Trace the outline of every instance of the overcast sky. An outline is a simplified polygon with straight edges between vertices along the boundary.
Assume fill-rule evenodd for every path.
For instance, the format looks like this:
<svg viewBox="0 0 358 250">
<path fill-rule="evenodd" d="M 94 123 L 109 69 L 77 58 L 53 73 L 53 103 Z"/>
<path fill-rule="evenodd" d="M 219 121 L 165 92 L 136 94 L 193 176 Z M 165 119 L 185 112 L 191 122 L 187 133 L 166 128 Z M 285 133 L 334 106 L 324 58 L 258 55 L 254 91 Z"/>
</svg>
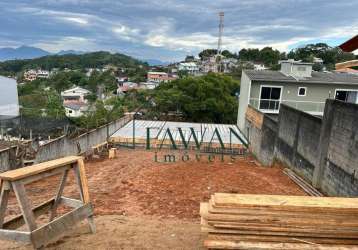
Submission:
<svg viewBox="0 0 358 250">
<path fill-rule="evenodd" d="M 53 52 L 70 49 L 83 51 L 106 50 L 120 52 L 144 59 L 155 58 L 168 61 L 172 61 L 183 58 L 187 54 L 196 54 L 204 48 L 216 48 L 217 44 L 218 24 L 218 11 L 225 11 L 225 24 L 223 42 L 223 48 L 236 52 L 242 48 L 271 46 L 282 51 L 287 51 L 303 44 L 315 42 L 325 42 L 331 45 L 337 45 L 358 33 L 358 0 L 343 0 L 339 1 L 319 0 L 195 0 L 176 1 L 171 0 L 29 0 L 0 0 L 0 47 L 15 47 L 23 45 L 35 46 Z"/>
</svg>

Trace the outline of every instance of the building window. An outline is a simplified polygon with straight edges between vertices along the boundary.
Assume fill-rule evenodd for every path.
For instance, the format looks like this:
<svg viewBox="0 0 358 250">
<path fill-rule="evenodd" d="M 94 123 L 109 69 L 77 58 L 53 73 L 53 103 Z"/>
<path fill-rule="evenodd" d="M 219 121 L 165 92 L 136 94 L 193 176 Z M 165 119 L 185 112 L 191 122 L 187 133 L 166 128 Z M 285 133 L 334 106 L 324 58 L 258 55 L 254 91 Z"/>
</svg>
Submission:
<svg viewBox="0 0 358 250">
<path fill-rule="evenodd" d="M 306 96 L 307 88 L 305 87 L 299 87 L 298 90 L 298 96 Z"/>
</svg>

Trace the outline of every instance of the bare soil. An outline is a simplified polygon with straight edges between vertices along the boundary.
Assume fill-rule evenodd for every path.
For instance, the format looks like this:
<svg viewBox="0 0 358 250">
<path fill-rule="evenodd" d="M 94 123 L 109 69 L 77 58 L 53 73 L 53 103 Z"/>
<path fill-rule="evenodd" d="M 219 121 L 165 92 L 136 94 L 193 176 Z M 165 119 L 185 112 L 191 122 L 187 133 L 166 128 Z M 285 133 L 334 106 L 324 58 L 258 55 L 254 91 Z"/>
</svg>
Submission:
<svg viewBox="0 0 358 250">
<path fill-rule="evenodd" d="M 115 160 L 93 160 L 86 163 L 86 171 L 88 179 L 91 199 L 94 205 L 96 222 L 99 231 L 93 235 L 87 233 L 87 225 L 80 226 L 71 237 L 67 237 L 50 246 L 51 249 L 201 249 L 199 205 L 201 201 L 207 201 L 212 194 L 218 192 L 257 194 L 305 195 L 305 193 L 282 172 L 282 167 L 278 165 L 272 168 L 260 167 L 252 157 L 238 158 L 234 161 L 227 155 L 223 160 L 219 157 L 209 160 L 207 156 L 200 156 L 200 162 L 194 154 L 189 154 L 190 160 L 183 162 L 181 152 L 175 152 L 177 157 L 175 163 L 154 162 L 154 152 L 142 150 L 134 150 L 120 149 Z M 59 177 L 52 177 L 27 186 L 27 191 L 33 203 L 38 204 L 54 195 L 58 185 Z M 64 195 L 71 197 L 78 197 L 77 187 L 74 178 L 71 174 Z M 13 195 L 9 204 L 10 210 L 7 215 L 11 216 L 19 212 Z M 25 247 L 18 244 L 0 241 L 4 248 L 15 249 Z M 165 152 L 157 154 L 158 161 L 163 161 Z"/>
</svg>

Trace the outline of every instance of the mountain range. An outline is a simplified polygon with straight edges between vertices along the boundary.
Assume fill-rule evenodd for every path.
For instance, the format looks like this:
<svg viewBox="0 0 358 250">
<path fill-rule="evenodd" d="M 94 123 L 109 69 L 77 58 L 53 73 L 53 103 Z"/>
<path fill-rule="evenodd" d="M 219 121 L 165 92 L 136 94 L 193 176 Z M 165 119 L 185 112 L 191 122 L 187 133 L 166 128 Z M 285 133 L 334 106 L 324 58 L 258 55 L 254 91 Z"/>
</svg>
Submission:
<svg viewBox="0 0 358 250">
<path fill-rule="evenodd" d="M 57 53 L 51 53 L 45 50 L 39 48 L 28 46 L 20 46 L 22 47 L 14 48 L 0 48 L 0 61 L 14 60 L 17 59 L 32 59 L 45 56 L 52 55 L 54 55 L 77 54 L 75 55 L 83 54 L 84 52 L 72 50 L 66 50 L 68 51 L 63 50 Z"/>
</svg>

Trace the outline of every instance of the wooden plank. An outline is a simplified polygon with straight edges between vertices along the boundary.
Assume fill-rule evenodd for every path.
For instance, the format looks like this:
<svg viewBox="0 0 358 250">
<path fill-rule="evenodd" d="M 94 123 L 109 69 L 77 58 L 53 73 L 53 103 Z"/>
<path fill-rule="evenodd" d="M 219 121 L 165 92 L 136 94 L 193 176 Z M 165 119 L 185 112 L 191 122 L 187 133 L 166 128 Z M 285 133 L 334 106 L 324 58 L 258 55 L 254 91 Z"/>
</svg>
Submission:
<svg viewBox="0 0 358 250">
<path fill-rule="evenodd" d="M 8 183 L 6 182 L 7 183 L 3 182 L 1 186 L 0 204 L 0 229 L 3 228 L 3 223 L 5 218 L 5 214 L 8 202 L 9 196 L 10 191 L 8 187 Z"/>
<path fill-rule="evenodd" d="M 323 245 L 299 243 L 288 243 L 266 242 L 253 242 L 239 241 L 241 242 L 233 241 L 211 240 L 205 240 L 204 244 L 207 248 L 212 249 L 226 249 L 249 250 L 358 250 L 358 246 L 336 245 L 338 244 L 330 245 Z"/>
<path fill-rule="evenodd" d="M 54 203 L 53 204 L 50 212 L 50 216 L 49 220 L 52 221 L 55 216 L 56 218 L 57 214 L 57 208 L 61 200 L 62 195 L 66 182 L 68 174 L 68 169 L 64 170 L 60 183 L 55 199 Z"/>
<path fill-rule="evenodd" d="M 12 182 L 13 189 L 17 198 L 21 211 L 27 226 L 30 232 L 36 229 L 37 228 L 34 214 L 32 210 L 30 201 L 27 197 L 26 192 L 24 186 L 21 182 L 22 181 L 14 181 L 16 182 Z"/>
<path fill-rule="evenodd" d="M 15 229 L 20 227 L 24 225 L 25 223 L 25 221 L 22 214 L 12 218 L 4 223 L 4 228 L 7 229 Z M 35 218 L 39 217 L 41 215 L 47 213 L 50 209 L 54 201 L 54 198 L 51 199 L 37 206 L 33 209 L 33 211 Z"/>
<path fill-rule="evenodd" d="M 327 244 L 350 245 L 358 245 L 358 239 L 341 239 L 331 238 L 299 237 L 283 236 L 261 235 L 243 235 L 237 234 L 233 235 L 225 234 L 212 234 L 210 232 L 207 239 L 223 240 L 236 241 L 271 242 L 292 243 L 298 243 L 307 242 L 315 244 Z"/>
<path fill-rule="evenodd" d="M 71 230 L 75 224 L 93 215 L 93 212 L 91 203 L 89 203 L 53 220 L 52 222 L 37 229 L 31 233 L 31 241 L 36 248 L 44 247 L 48 243 L 58 240 Z"/>
<path fill-rule="evenodd" d="M 80 159 L 82 159 L 82 157 L 76 156 L 70 156 L 62 158 L 42 163 L 31 166 L 18 169 L 5 172 L 0 174 L 0 179 L 5 180 L 14 181 L 22 179 L 29 176 L 36 175 L 40 173 L 44 172 L 57 168 L 75 163 Z"/>
<path fill-rule="evenodd" d="M 353 212 L 345 213 L 343 212 L 337 213 L 330 211 L 313 211 L 309 212 L 305 211 L 289 211 L 257 207 L 253 208 L 221 207 L 214 207 L 211 199 L 208 204 L 208 209 L 206 210 L 212 214 L 217 214 L 248 215 L 246 216 L 255 215 L 275 215 L 279 214 L 283 217 L 294 217 L 315 218 L 319 217 L 323 219 L 327 217 L 330 218 L 345 219 L 358 220 L 358 213 L 351 213 Z"/>
<path fill-rule="evenodd" d="M 30 241 L 30 233 L 28 232 L 17 231 L 2 229 L 0 229 L 0 239 L 3 240 L 19 241 L 20 242 L 29 243 Z"/>
<path fill-rule="evenodd" d="M 79 177 L 80 181 L 80 185 L 82 192 L 83 198 L 83 202 L 86 204 L 90 202 L 89 193 L 88 184 L 86 176 L 85 168 L 83 159 L 79 159 L 77 163 Z"/>
<path fill-rule="evenodd" d="M 292 196 L 274 195 L 259 195 L 237 194 L 232 194 L 216 193 L 214 196 L 214 207 L 226 207 L 249 208 L 258 207 L 262 208 L 281 209 L 296 211 L 296 210 L 305 211 L 321 211 L 328 210 L 340 212 L 345 211 L 356 213 L 358 212 L 358 198 L 349 198 L 327 197 Z"/>
<path fill-rule="evenodd" d="M 358 239 L 358 232 L 353 233 L 349 232 L 337 232 L 337 230 L 331 230 L 326 232 L 315 230 L 310 231 L 308 230 L 301 230 L 293 229 L 283 230 L 286 228 L 272 227 L 251 227 L 243 225 L 244 226 L 237 226 L 233 227 L 223 226 L 219 228 L 217 225 L 212 226 L 208 225 L 202 225 L 201 228 L 202 232 L 212 233 L 219 234 L 229 234 L 252 235 L 262 235 L 279 236 L 302 237 L 309 237 L 328 238 L 332 238 L 341 239 L 339 238 L 348 239 Z"/>
<path fill-rule="evenodd" d="M 72 166 L 70 165 L 65 165 L 67 166 L 62 166 L 55 169 L 49 170 L 45 172 L 30 176 L 23 178 L 22 181 L 24 185 L 37 181 L 50 177 L 55 175 L 59 175 L 59 174 L 63 173 L 63 171 L 71 169 Z"/>
<path fill-rule="evenodd" d="M 60 202 L 60 203 L 73 208 L 78 208 L 84 205 L 84 203 L 78 200 L 70 198 L 64 197 L 62 195 Z"/>
</svg>

